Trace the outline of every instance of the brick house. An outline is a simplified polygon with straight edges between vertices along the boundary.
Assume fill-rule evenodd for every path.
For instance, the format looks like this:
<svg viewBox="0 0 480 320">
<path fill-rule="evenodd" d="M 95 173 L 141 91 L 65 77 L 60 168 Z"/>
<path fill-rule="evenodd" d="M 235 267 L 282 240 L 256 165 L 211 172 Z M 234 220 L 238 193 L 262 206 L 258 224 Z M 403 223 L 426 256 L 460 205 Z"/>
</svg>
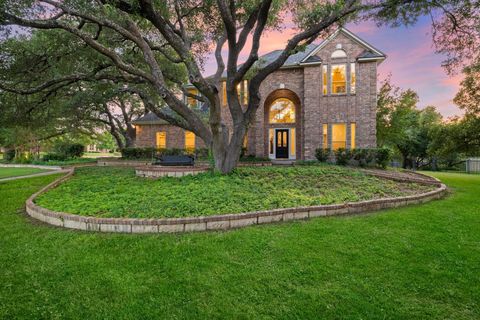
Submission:
<svg viewBox="0 0 480 320">
<path fill-rule="evenodd" d="M 377 66 L 385 59 L 386 55 L 346 29 L 340 28 L 319 44 L 311 44 L 303 51 L 291 56 L 280 69 L 268 76 L 261 85 L 260 91 L 262 99 L 255 122 L 249 130 L 245 142 L 247 154 L 273 159 L 314 159 L 316 148 L 341 149 L 376 147 Z M 204 142 L 192 133 L 166 123 L 151 113 L 134 121 L 137 131 L 136 146 L 141 147 L 176 148 L 205 148 Z M 247 79 L 239 85 L 239 94 L 242 102 L 246 104 L 248 98 Z M 277 50 L 260 57 L 259 63 L 267 63 L 277 57 L 281 51 Z M 225 84 L 223 83 L 222 101 L 225 107 L 225 121 L 229 124 L 229 115 L 226 106 Z M 197 101 L 190 98 L 187 102 L 191 105 L 198 105 Z"/>
</svg>

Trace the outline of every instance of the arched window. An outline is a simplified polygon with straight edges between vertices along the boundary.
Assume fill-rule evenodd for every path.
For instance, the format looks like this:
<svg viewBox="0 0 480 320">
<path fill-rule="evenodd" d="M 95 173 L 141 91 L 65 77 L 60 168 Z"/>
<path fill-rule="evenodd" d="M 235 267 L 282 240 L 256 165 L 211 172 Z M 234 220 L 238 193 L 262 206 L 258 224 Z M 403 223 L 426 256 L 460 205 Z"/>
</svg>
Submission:
<svg viewBox="0 0 480 320">
<path fill-rule="evenodd" d="M 346 58 L 347 56 L 345 51 L 341 49 L 338 49 L 336 50 L 332 53 L 331 58 Z"/>
<path fill-rule="evenodd" d="M 290 100 L 285 98 L 281 98 L 274 101 L 271 105 L 269 111 L 269 123 L 295 123 L 295 107 L 294 103 Z"/>
</svg>

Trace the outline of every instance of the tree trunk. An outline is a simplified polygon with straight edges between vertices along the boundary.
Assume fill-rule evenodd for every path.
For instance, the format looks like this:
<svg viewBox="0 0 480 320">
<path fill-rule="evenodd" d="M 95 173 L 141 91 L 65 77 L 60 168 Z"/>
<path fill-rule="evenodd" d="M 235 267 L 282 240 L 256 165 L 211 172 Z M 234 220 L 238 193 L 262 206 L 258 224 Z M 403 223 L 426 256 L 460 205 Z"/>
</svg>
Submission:
<svg viewBox="0 0 480 320">
<path fill-rule="evenodd" d="M 134 145 L 136 138 L 136 132 L 135 128 L 132 127 L 127 125 L 127 130 L 126 128 L 124 136 L 125 140 L 125 147 L 129 148 L 130 147 L 134 147 Z"/>
<path fill-rule="evenodd" d="M 236 127 L 238 128 L 232 134 L 230 141 L 228 141 L 228 130 L 224 125 L 223 127 L 224 129 L 219 133 L 219 137 L 214 135 L 212 143 L 212 151 L 215 163 L 215 169 L 220 172 L 224 174 L 231 173 L 236 167 L 240 159 L 243 141 L 246 131 L 245 125 L 242 124 Z"/>
<path fill-rule="evenodd" d="M 113 128 L 111 128 L 110 132 L 111 134 L 114 138 L 116 142 L 119 149 L 120 150 L 121 150 L 126 147 L 125 143 L 124 142 L 121 135 L 118 132 L 118 131 Z"/>
</svg>

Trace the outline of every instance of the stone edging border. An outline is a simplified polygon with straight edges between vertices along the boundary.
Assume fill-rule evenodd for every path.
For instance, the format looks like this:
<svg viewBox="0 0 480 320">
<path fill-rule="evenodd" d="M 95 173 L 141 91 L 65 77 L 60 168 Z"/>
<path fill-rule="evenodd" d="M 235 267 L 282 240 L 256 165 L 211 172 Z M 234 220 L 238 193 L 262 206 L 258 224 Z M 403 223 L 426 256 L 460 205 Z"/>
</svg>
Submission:
<svg viewBox="0 0 480 320">
<path fill-rule="evenodd" d="M 418 204 L 441 198 L 446 194 L 447 187 L 438 180 L 428 176 L 415 182 L 437 185 L 438 189 L 421 194 L 402 197 L 388 198 L 341 204 L 278 209 L 235 214 L 181 218 L 146 219 L 124 218 L 104 218 L 90 217 L 52 211 L 48 209 L 41 207 L 34 203 L 36 197 L 57 186 L 72 176 L 74 172 L 74 167 L 66 175 L 54 181 L 31 196 L 26 202 L 26 212 L 31 217 L 52 225 L 72 229 L 102 232 L 143 233 L 161 233 L 184 232 L 215 230 L 225 230 L 259 224 L 263 224 L 283 221 L 300 220 L 324 216 L 364 213 L 383 209 L 399 207 L 412 204 Z M 411 181 L 403 177 L 402 181 Z M 376 175 L 373 171 L 367 174 Z M 393 177 L 381 177 L 389 179 Z"/>
</svg>

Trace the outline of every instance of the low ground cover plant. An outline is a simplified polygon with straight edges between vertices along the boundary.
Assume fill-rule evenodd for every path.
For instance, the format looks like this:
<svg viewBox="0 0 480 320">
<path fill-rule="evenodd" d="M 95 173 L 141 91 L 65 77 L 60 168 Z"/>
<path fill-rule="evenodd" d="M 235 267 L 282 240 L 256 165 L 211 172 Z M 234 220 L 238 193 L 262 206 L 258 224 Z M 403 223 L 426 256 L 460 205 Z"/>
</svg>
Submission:
<svg viewBox="0 0 480 320">
<path fill-rule="evenodd" d="M 237 168 L 234 173 L 227 175 L 207 173 L 179 178 L 164 178 L 153 180 L 136 177 L 133 169 L 118 168 L 93 167 L 77 169 L 74 177 L 38 198 L 38 204 L 56 211 L 104 217 L 176 217 L 227 214 L 270 209 L 340 203 L 407 195 L 430 190 L 431 187 L 414 184 L 394 182 L 369 176 L 357 170 L 338 166 L 318 165 L 287 167 L 247 167 Z"/>
<path fill-rule="evenodd" d="M 480 319 L 480 282 L 478 277 L 480 208 L 480 175 L 433 173 L 451 188 L 452 194 L 442 200 L 365 215 L 335 217 L 257 226 L 224 232 L 146 235 L 122 234 L 103 234 L 73 231 L 34 222 L 23 214 L 26 198 L 58 177 L 50 176 L 0 183 L 0 284 L 0 319 L 39 319 L 43 318 L 88 319 L 155 319 L 169 317 L 179 319 L 243 318 L 360 319 Z"/>
</svg>

